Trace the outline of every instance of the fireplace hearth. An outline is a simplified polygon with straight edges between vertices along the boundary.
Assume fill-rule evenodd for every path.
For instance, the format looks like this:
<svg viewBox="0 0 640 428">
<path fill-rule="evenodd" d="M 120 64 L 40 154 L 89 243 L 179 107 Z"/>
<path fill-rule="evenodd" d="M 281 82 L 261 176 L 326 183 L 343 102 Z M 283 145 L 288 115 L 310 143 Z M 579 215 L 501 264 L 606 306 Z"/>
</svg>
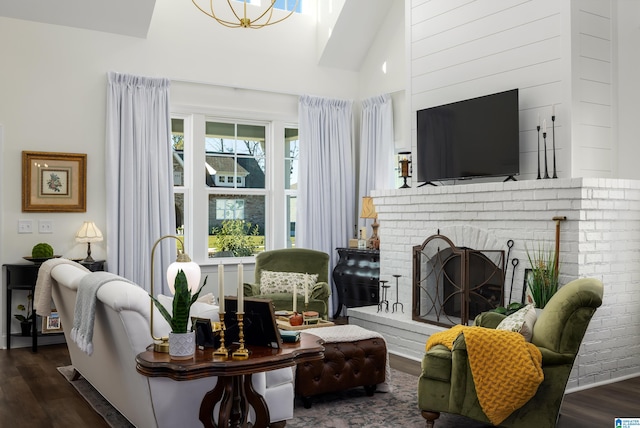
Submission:
<svg viewBox="0 0 640 428">
<path fill-rule="evenodd" d="M 458 247 L 447 237 L 442 235 L 438 234 L 430 236 L 420 245 L 413 247 L 413 289 L 412 318 L 416 321 L 447 327 L 459 324 L 467 325 L 480 313 L 503 305 L 505 271 L 504 250 L 471 249 L 466 247 Z"/>
</svg>

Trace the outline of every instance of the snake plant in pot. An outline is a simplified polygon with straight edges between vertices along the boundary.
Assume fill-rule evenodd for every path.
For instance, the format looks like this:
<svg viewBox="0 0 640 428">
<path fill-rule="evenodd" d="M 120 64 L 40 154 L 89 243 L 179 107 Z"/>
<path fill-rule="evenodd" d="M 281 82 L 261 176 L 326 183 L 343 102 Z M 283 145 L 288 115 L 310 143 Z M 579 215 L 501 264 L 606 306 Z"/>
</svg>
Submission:
<svg viewBox="0 0 640 428">
<path fill-rule="evenodd" d="M 195 352 L 195 332 L 191 331 L 187 331 L 190 309 L 193 304 L 198 298 L 201 291 L 206 284 L 206 276 L 203 285 L 192 295 L 189 289 L 185 273 L 181 270 L 179 270 L 175 279 L 175 292 L 172 304 L 172 310 L 170 313 L 151 293 L 150 296 L 160 313 L 170 325 L 171 331 L 169 335 L 169 353 L 172 358 L 177 359 L 187 359 L 192 357 Z"/>
</svg>

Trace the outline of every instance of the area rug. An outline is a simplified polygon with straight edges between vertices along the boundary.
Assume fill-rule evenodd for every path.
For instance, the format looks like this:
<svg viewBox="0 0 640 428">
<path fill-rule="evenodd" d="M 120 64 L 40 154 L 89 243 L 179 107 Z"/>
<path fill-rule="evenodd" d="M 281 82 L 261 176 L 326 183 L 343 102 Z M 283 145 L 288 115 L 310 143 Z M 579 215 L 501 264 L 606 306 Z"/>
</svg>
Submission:
<svg viewBox="0 0 640 428">
<path fill-rule="evenodd" d="M 112 428 L 134 428 L 134 426 L 120 413 L 99 393 L 95 389 L 87 380 L 80 376 L 77 380 L 72 380 L 75 372 L 72 366 L 64 366 L 57 369 L 91 406 Z"/>
<path fill-rule="evenodd" d="M 417 377 L 391 369 L 391 392 L 383 393 L 376 392 L 373 396 L 367 396 L 363 388 L 356 388 L 338 393 L 324 394 L 313 397 L 311 409 L 304 409 L 301 400 L 295 399 L 294 419 L 287 421 L 286 428 L 389 428 L 393 427 L 414 428 L 425 428 L 425 422 L 417 406 Z M 131 424 L 83 378 L 72 380 L 74 371 L 72 366 L 58 367 L 58 370 L 93 408 L 113 428 L 133 428 Z M 488 426 L 456 415 L 442 414 L 435 424 L 437 428 L 487 428 Z"/>
<path fill-rule="evenodd" d="M 366 395 L 364 388 L 355 388 L 339 393 L 323 394 L 312 398 L 312 405 L 310 409 L 304 409 L 301 400 L 297 399 L 293 420 L 287 421 L 286 427 L 293 428 L 313 428 L 317 427 L 334 428 L 388 428 L 392 427 L 415 428 L 422 428 L 426 427 L 426 422 L 417 406 L 417 377 L 396 370 L 391 368 L 391 392 L 385 393 L 376 392 L 372 397 Z M 456 415 L 442 414 L 435 424 L 436 428 L 484 428 L 490 426 Z"/>
</svg>

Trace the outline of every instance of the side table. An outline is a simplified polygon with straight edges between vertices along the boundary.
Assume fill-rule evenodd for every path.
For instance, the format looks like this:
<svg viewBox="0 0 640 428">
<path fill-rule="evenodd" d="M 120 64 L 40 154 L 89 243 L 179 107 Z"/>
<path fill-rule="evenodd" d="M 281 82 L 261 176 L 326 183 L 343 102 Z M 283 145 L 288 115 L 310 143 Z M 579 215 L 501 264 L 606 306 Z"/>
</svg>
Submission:
<svg viewBox="0 0 640 428">
<path fill-rule="evenodd" d="M 6 302 L 6 306 L 5 310 L 6 316 L 5 322 L 7 334 L 6 345 L 9 350 L 11 346 L 11 327 L 12 305 L 12 290 L 22 290 L 29 291 L 33 297 L 34 293 L 37 277 L 40 264 L 28 263 L 19 263 L 17 264 L 4 264 L 5 274 Z M 33 317 L 31 337 L 32 337 L 32 351 L 37 353 L 37 348 L 38 328 L 36 322 L 36 316 L 35 309 L 32 304 L 32 313 Z M 104 269 L 104 261 L 100 260 L 84 266 L 93 271 L 99 271 Z"/>
<path fill-rule="evenodd" d="M 205 395 L 201 404 L 199 418 L 205 428 L 236 427 L 247 427 L 250 407 L 254 409 L 256 416 L 255 427 L 267 427 L 270 422 L 269 412 L 265 400 L 254 390 L 251 380 L 251 374 L 289 367 L 309 361 L 321 360 L 324 356 L 324 349 L 318 337 L 303 332 L 298 343 L 285 343 L 278 349 L 247 345 L 251 355 L 246 359 L 237 359 L 213 355 L 214 348 L 197 349 L 194 357 L 188 360 L 172 360 L 167 353 L 154 352 L 152 346 L 136 357 L 137 371 L 143 375 L 151 377 L 166 377 L 180 381 L 217 376 L 218 380 L 215 387 Z M 214 419 L 214 407 L 220 402 L 217 425 Z"/>
</svg>

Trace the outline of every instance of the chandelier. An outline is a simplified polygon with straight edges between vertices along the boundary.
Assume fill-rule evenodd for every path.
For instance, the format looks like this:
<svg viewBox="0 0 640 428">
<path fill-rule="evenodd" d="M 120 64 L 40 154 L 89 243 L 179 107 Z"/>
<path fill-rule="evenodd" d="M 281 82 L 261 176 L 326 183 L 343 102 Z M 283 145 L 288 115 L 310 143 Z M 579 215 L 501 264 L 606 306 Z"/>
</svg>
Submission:
<svg viewBox="0 0 640 428">
<path fill-rule="evenodd" d="M 247 17 L 247 4 L 252 0 L 233 0 L 236 3 L 244 3 L 241 15 L 232 4 L 232 0 L 227 1 L 228 7 L 236 20 L 230 20 L 221 18 L 219 12 L 219 8 L 214 7 L 214 0 L 192 0 L 193 4 L 202 12 L 214 19 L 220 24 L 230 28 L 247 28 L 258 29 L 281 22 L 291 16 L 298 6 L 299 0 L 295 0 L 295 4 L 285 16 L 276 20 L 272 20 L 273 16 L 273 11 L 276 0 L 266 0 L 267 5 L 266 9 L 260 7 L 259 15 L 254 18 Z M 201 7 L 199 3 L 205 3 L 209 3 L 207 7 Z M 258 5 L 253 7 L 258 8 Z"/>
</svg>

